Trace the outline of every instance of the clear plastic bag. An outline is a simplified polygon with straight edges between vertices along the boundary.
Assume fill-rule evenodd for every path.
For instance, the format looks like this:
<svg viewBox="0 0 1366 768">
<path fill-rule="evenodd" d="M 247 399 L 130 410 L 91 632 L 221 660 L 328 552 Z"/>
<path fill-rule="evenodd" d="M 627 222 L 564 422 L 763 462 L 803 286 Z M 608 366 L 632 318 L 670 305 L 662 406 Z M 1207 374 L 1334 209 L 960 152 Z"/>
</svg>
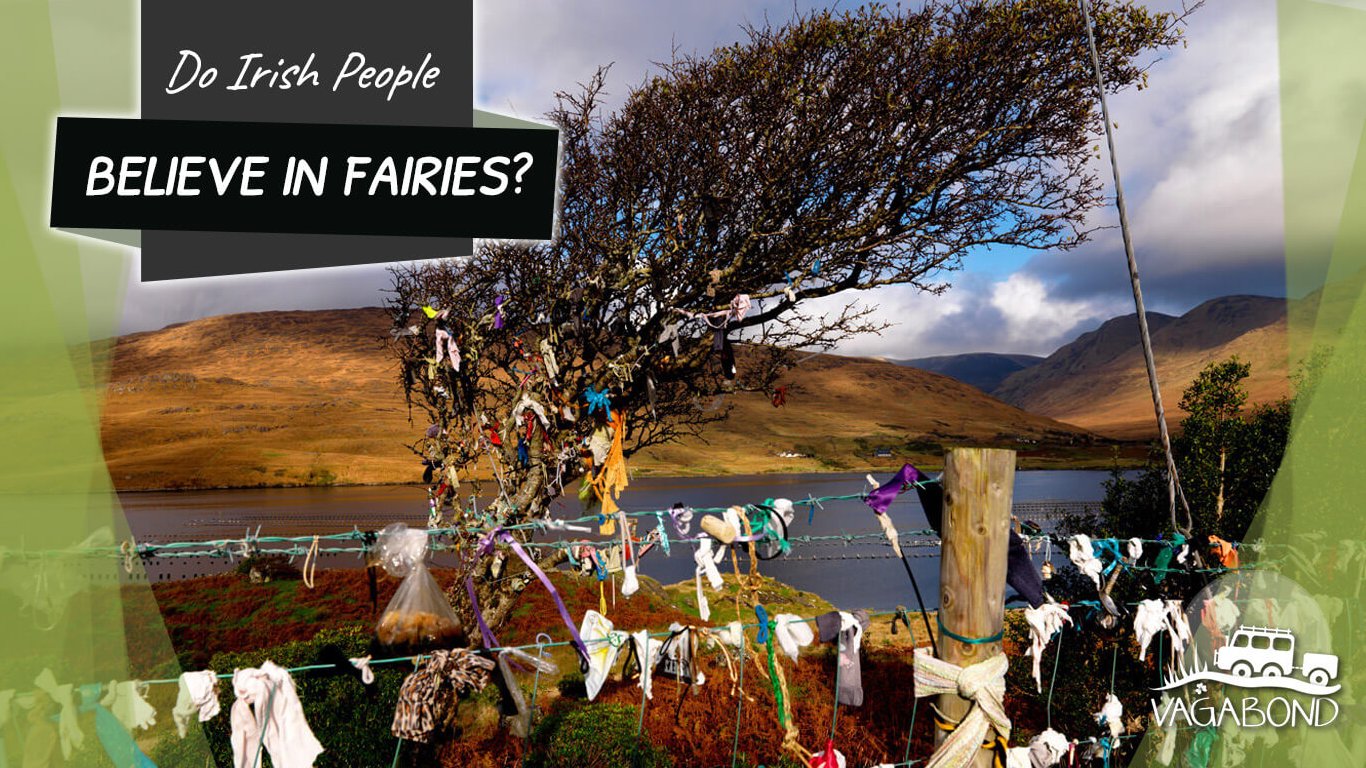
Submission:
<svg viewBox="0 0 1366 768">
<path fill-rule="evenodd" d="M 380 564 L 389 575 L 404 579 L 375 626 L 377 638 L 385 646 L 407 648 L 421 646 L 452 647 L 464 643 L 465 637 L 462 624 L 439 586 L 428 570 L 425 561 L 428 545 L 428 536 L 426 530 L 412 529 L 401 523 L 388 526 L 380 532 L 376 544 L 376 554 Z"/>
</svg>

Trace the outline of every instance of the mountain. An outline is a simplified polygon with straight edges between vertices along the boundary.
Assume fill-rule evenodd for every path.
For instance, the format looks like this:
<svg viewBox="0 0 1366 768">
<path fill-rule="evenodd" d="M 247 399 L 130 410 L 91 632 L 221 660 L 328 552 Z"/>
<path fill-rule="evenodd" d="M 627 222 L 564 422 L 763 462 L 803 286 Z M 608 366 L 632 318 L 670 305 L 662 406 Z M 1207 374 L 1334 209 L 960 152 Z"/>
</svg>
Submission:
<svg viewBox="0 0 1366 768">
<path fill-rule="evenodd" d="M 963 354 L 930 357 L 907 360 L 890 360 L 897 364 L 945 375 L 989 393 L 998 387 L 1006 377 L 1041 362 L 1044 358 L 1039 356 L 990 353 L 967 353 Z"/>
<path fill-rule="evenodd" d="M 1112 319 L 1061 348 L 1036 365 L 1008 376 L 991 394 L 1007 403 L 1115 438 L 1146 438 L 1156 433 L 1155 419 L 1135 314 Z M 1238 295 L 1212 299 L 1177 317 L 1148 312 L 1148 322 L 1169 425 L 1174 427 L 1184 415 L 1177 407 L 1183 390 L 1207 364 L 1236 355 L 1253 366 L 1247 385 L 1251 402 L 1267 402 L 1289 393 L 1288 374 L 1287 301 L 1278 298 Z"/>
<path fill-rule="evenodd" d="M 127 335 L 97 348 L 112 356 L 95 361 L 111 371 L 103 396 L 102 433 L 107 465 L 119 489 L 411 482 L 420 479 L 420 465 L 408 448 L 427 426 L 419 411 L 412 422 L 399 389 L 397 367 L 385 348 L 389 322 L 380 309 L 262 312 L 206 318 L 154 331 Z M 947 376 L 872 359 L 817 356 L 787 375 L 787 406 L 775 409 L 763 393 L 737 393 L 725 398 L 731 416 L 698 439 L 652 448 L 631 460 L 633 471 L 669 475 L 815 471 L 897 465 L 903 460 L 937 461 L 944 443 L 996 444 L 1020 448 L 1025 463 L 1054 466 L 1058 455 L 1080 456 L 1096 442 L 1089 432 L 1008 405 Z M 1109 448 L 1095 446 L 1093 461 L 1104 460 Z"/>
</svg>

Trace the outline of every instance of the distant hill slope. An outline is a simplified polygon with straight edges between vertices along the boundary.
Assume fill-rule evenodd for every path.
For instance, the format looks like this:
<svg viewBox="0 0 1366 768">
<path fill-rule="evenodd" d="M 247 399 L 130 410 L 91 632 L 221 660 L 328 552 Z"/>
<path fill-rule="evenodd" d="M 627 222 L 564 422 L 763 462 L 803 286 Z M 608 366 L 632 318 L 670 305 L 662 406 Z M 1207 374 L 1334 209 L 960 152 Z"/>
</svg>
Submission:
<svg viewBox="0 0 1366 768">
<path fill-rule="evenodd" d="M 990 353 L 966 353 L 962 354 L 890 361 L 898 364 L 945 375 L 989 393 L 996 389 L 1008 376 L 1043 361 L 1042 356 Z"/>
<path fill-rule="evenodd" d="M 420 478 L 418 463 L 406 448 L 427 424 L 411 423 L 397 383 L 396 368 L 382 343 L 389 325 L 380 309 L 251 313 L 207 318 L 155 331 L 128 335 L 111 345 L 114 355 L 103 415 L 102 432 L 107 463 L 116 486 L 125 489 L 350 483 L 411 482 Z M 1072 453 L 1094 442 L 1086 431 L 1016 409 L 950 377 L 876 360 L 822 356 L 811 359 L 787 377 L 791 387 L 787 406 L 775 409 L 762 393 L 740 393 L 726 398 L 732 415 L 697 441 L 655 448 L 633 460 L 634 470 L 664 474 L 728 474 L 890 466 L 908 458 L 939 457 L 941 443 L 988 443 L 1022 448 L 1027 455 Z M 891 449 L 891 457 L 873 458 L 878 448 Z M 777 453 L 801 453 L 803 458 L 779 458 Z"/>
<path fill-rule="evenodd" d="M 1140 345 L 1136 314 L 1114 318 L 1053 353 L 1041 363 L 1007 377 L 991 394 L 1006 402 L 1033 412 L 1082 426 L 1113 438 L 1144 438 L 1156 433 L 1151 397 Z M 1176 408 L 1183 390 L 1206 364 L 1236 355 L 1253 366 L 1248 386 L 1251 402 L 1271 401 L 1289 393 L 1286 300 L 1259 296 L 1225 296 L 1207 301 L 1178 318 L 1156 313 L 1147 315 L 1165 404 L 1173 427 L 1184 415 Z"/>
</svg>

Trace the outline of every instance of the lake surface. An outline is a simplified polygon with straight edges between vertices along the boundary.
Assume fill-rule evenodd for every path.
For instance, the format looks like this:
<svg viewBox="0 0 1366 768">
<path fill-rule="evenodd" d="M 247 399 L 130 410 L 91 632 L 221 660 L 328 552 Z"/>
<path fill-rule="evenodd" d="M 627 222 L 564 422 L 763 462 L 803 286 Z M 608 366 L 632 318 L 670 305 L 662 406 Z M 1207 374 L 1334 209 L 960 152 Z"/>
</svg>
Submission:
<svg viewBox="0 0 1366 768">
<path fill-rule="evenodd" d="M 372 487 L 304 488 L 123 493 L 119 497 L 131 530 L 139 542 L 154 543 L 240 538 L 248 531 L 262 535 L 296 536 L 376 529 L 397 521 L 425 527 L 427 515 L 425 491 L 421 486 L 376 486 Z M 820 542 L 794 547 L 790 556 L 760 563 L 760 572 L 803 590 L 814 592 L 843 609 L 914 607 L 915 602 L 905 570 L 882 539 L 867 539 L 866 543 Z M 678 501 L 692 507 L 723 507 L 779 497 L 798 499 L 862 493 L 868 487 L 862 473 L 735 476 L 720 478 L 635 478 L 620 501 L 627 511 L 667 509 Z M 1078 508 L 1080 502 L 1098 502 L 1102 497 L 1106 471 L 1017 471 L 1015 487 L 1016 515 L 1049 526 L 1049 511 L 1056 507 Z M 828 502 L 808 518 L 808 507 L 799 505 L 789 536 L 876 533 L 880 530 L 873 514 L 861 500 Z M 670 558 L 658 547 L 641 558 L 641 572 L 668 584 L 693 577 L 692 547 L 674 547 Z M 147 561 L 148 578 L 155 581 L 228 571 L 233 565 L 223 558 L 164 558 Z M 928 608 L 937 606 L 939 558 L 937 546 L 905 548 Z M 902 533 L 928 527 L 915 492 L 906 492 L 891 508 L 892 521 Z M 360 567 L 357 555 L 336 555 L 323 557 L 319 567 Z M 580 517 L 578 500 L 568 495 L 554 509 L 555 518 Z M 548 536 L 597 538 L 596 534 L 554 533 Z M 640 535 L 653 525 L 642 521 Z M 438 554 L 437 565 L 451 563 Z M 732 569 L 727 558 L 721 572 Z M 1055 562 L 1066 557 L 1054 552 Z"/>
</svg>

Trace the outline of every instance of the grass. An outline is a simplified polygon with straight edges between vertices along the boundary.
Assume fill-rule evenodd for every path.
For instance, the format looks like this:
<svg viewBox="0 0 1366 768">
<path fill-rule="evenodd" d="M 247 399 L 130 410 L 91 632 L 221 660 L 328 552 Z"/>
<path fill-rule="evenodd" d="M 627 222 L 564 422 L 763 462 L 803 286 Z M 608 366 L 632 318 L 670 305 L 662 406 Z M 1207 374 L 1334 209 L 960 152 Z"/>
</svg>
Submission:
<svg viewBox="0 0 1366 768">
<path fill-rule="evenodd" d="M 759 601 L 770 616 L 780 613 L 791 613 L 807 617 L 835 610 L 831 604 L 813 593 L 804 592 L 772 579 L 760 576 Z M 733 574 L 723 574 L 723 589 L 714 592 L 704 580 L 704 587 L 710 609 L 710 624 L 723 625 L 735 620 L 752 624 L 757 619 L 752 609 L 743 608 L 741 613 L 736 613 L 736 596 L 740 597 L 742 607 L 746 605 L 748 592 L 737 581 Z M 697 604 L 695 583 L 691 580 L 663 587 L 664 591 L 678 609 L 694 617 L 701 617 Z"/>
</svg>

